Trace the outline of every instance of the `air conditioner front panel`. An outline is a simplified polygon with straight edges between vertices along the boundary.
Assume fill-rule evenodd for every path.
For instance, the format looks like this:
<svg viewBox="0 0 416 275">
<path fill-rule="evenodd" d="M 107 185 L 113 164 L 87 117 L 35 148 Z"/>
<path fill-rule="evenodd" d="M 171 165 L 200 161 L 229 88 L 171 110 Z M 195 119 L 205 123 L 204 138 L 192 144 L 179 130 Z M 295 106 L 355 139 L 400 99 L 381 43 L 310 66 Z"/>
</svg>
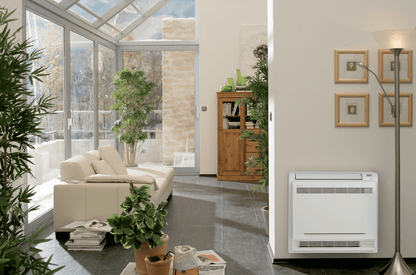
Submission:
<svg viewBox="0 0 416 275">
<path fill-rule="evenodd" d="M 372 222 L 377 219 L 377 211 L 374 207 L 376 200 L 376 192 L 370 193 L 335 193 L 337 191 L 332 187 L 336 185 L 340 192 L 344 192 L 345 189 L 350 190 L 355 187 L 362 188 L 362 185 L 357 186 L 356 182 L 343 182 L 342 185 L 332 182 L 323 184 L 309 181 L 296 182 L 296 180 L 293 184 L 293 211 L 298 214 L 293 216 L 293 222 L 294 234 L 321 234 L 325 233 L 332 234 L 364 234 L 367 232 L 374 232 L 376 225 Z M 312 192 L 317 192 L 316 189 L 321 192 L 333 192 L 333 193 L 297 193 L 298 189 L 306 187 L 304 186 L 308 186 Z M 370 185 L 366 184 L 366 188 L 376 188 L 374 183 Z M 372 216 L 374 220 L 368 220 Z M 334 189 L 335 192 L 331 190 L 330 188 Z"/>
</svg>

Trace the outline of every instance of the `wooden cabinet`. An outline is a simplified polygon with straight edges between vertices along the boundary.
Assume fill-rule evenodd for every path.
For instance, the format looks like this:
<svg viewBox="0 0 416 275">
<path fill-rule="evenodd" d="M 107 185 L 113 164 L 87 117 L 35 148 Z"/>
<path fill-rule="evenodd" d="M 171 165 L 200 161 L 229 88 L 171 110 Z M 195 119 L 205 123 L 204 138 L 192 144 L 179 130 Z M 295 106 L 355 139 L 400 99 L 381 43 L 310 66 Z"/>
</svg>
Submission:
<svg viewBox="0 0 416 275">
<path fill-rule="evenodd" d="M 248 119 L 248 115 L 244 106 L 238 106 L 234 103 L 239 99 L 244 96 L 246 97 L 251 95 L 251 92 L 217 92 L 217 105 L 218 115 L 217 122 L 218 144 L 218 158 L 217 179 L 225 181 L 257 180 L 261 180 L 261 175 L 245 174 L 248 168 L 245 164 L 251 156 L 258 153 L 256 146 L 257 143 L 248 141 L 244 139 L 240 141 L 238 138 L 241 134 L 241 129 L 248 129 L 255 131 L 260 131 L 257 129 L 249 129 L 254 127 Z"/>
</svg>

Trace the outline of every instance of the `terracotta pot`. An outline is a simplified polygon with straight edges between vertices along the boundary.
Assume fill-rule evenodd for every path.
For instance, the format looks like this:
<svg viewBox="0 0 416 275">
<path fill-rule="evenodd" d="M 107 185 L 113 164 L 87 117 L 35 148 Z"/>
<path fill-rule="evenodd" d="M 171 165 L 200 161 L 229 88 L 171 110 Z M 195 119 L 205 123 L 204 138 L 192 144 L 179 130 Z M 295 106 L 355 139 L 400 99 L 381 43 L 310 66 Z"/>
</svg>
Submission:
<svg viewBox="0 0 416 275">
<path fill-rule="evenodd" d="M 169 275 L 169 271 L 172 258 L 169 254 L 166 260 L 163 260 L 165 254 L 161 254 L 157 253 L 158 254 L 152 254 L 148 255 L 145 257 L 145 261 L 148 273 L 148 275 Z M 157 262 L 151 262 L 149 261 L 149 257 L 153 257 L 151 256 L 159 256 L 160 260 Z"/>
<path fill-rule="evenodd" d="M 142 245 L 140 250 L 138 250 L 134 248 L 134 253 L 136 265 L 136 272 L 144 275 L 148 274 L 145 261 L 145 257 L 150 254 L 154 254 L 157 253 L 162 254 L 166 254 L 167 252 L 167 247 L 169 239 L 168 235 L 165 234 L 162 238 L 163 242 L 163 246 L 158 246 L 153 249 L 150 249 L 147 242 L 143 244 Z"/>
<path fill-rule="evenodd" d="M 266 233 L 267 237 L 269 234 L 269 207 L 267 206 L 261 208 L 262 210 L 263 217 L 265 225 Z"/>
</svg>

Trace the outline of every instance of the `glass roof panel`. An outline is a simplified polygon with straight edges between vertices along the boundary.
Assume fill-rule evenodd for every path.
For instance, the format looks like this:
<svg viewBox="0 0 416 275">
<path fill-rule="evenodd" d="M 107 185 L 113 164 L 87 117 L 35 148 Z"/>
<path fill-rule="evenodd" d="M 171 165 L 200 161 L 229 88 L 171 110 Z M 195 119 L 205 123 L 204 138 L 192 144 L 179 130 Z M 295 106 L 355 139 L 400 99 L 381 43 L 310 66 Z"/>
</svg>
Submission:
<svg viewBox="0 0 416 275">
<path fill-rule="evenodd" d="M 134 5 L 140 9 L 140 11 L 145 12 L 151 7 L 159 1 L 157 0 L 136 0 L 135 2 L 134 0 Z"/>
<path fill-rule="evenodd" d="M 64 0 L 53 0 L 58 3 L 59 3 L 63 1 Z"/>
<path fill-rule="evenodd" d="M 123 0 L 80 0 L 79 3 L 90 9 L 94 12 L 100 16 L 102 16 L 113 7 L 117 4 Z"/>
<path fill-rule="evenodd" d="M 110 35 L 114 38 L 118 33 L 117 31 L 105 24 L 103 25 L 98 29 Z"/>
<path fill-rule="evenodd" d="M 123 42 L 127 41 L 154 40 L 162 40 L 162 35 L 163 19 L 168 18 L 195 18 L 195 0 L 172 0 L 169 2 L 153 15 L 145 21 L 138 27 L 132 32 L 121 40 Z M 133 3 L 142 2 L 143 0 L 137 0 Z M 139 3 L 137 4 L 139 8 L 140 9 Z M 150 0 L 144 0 L 145 1 L 152 1 Z"/>
<path fill-rule="evenodd" d="M 126 8 L 109 20 L 109 23 L 114 26 L 120 30 L 122 30 L 129 25 L 134 21 L 140 17 L 140 14 L 130 5 L 126 7 Z"/>
<path fill-rule="evenodd" d="M 87 12 L 79 7 L 75 5 L 68 9 L 73 12 L 77 15 L 85 19 L 91 23 L 95 22 L 97 18 Z"/>
</svg>

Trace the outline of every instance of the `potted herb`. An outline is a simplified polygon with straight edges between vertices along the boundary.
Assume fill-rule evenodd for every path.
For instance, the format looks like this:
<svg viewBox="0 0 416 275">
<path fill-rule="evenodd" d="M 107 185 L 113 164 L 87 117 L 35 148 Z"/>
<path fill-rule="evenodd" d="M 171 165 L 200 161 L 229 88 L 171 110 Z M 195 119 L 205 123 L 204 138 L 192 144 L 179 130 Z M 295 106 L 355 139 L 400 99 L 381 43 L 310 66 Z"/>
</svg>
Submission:
<svg viewBox="0 0 416 275">
<path fill-rule="evenodd" d="M 147 122 L 149 116 L 153 109 L 152 103 L 146 100 L 156 86 L 155 83 L 147 81 L 145 76 L 145 72 L 136 68 L 129 70 L 125 68 L 118 71 L 111 84 L 117 84 L 117 88 L 112 94 L 113 99 L 117 102 L 110 107 L 119 115 L 120 119 L 116 121 L 112 129 L 118 135 L 120 142 L 122 142 L 124 146 L 124 161 L 127 166 L 138 166 L 135 163 L 136 152 L 143 153 L 144 151 L 137 147 L 139 142 L 144 142 L 147 137 L 147 133 L 143 131 L 143 127 Z"/>
<path fill-rule="evenodd" d="M 252 91 L 252 97 L 244 97 L 236 102 L 238 104 L 245 105 L 250 112 L 249 120 L 254 122 L 259 129 L 259 132 L 244 130 L 242 130 L 242 134 L 239 139 L 245 138 L 252 142 L 257 142 L 258 155 L 252 156 L 246 164 L 246 165 L 252 169 L 245 173 L 261 174 L 263 178 L 259 181 L 260 185 L 253 186 L 253 192 L 259 192 L 263 189 L 265 189 L 267 196 L 267 206 L 263 207 L 262 210 L 266 228 L 266 232 L 268 235 L 269 221 L 269 206 L 267 190 L 268 184 L 268 129 L 268 63 L 267 65 L 268 50 L 267 45 L 264 44 L 257 47 L 254 54 L 257 59 L 257 63 L 253 68 L 257 69 L 255 75 L 246 78 L 248 83 L 247 89 Z"/>
<path fill-rule="evenodd" d="M 112 228 L 110 233 L 114 235 L 115 243 L 120 242 L 127 249 L 133 246 L 136 264 L 136 272 L 143 274 L 147 274 L 145 260 L 145 256 L 155 253 L 166 254 L 169 237 L 162 232 L 163 224 L 167 224 L 166 220 L 167 210 L 162 209 L 166 206 L 167 202 L 162 202 L 156 207 L 150 200 L 149 192 L 150 188 L 148 185 L 144 185 L 139 188 L 130 183 L 130 196 L 126 196 L 125 199 L 120 206 L 123 210 L 122 215 L 114 214 L 107 219 L 108 223 Z"/>
<path fill-rule="evenodd" d="M 32 63 L 41 57 L 41 50 L 35 50 L 30 55 L 26 52 L 31 46 L 31 41 L 26 40 L 19 44 L 16 35 L 22 28 L 14 32 L 10 30 L 8 23 L 16 20 L 9 17 L 15 12 L 9 12 L 6 8 L 0 7 L 0 57 L 0 181 L 0 274 L 26 274 L 30 272 L 34 274 L 52 274 L 62 269 L 63 266 L 51 271 L 51 262 L 52 256 L 46 261 L 40 257 L 35 257 L 41 250 L 34 247 L 35 245 L 49 240 L 37 238 L 44 227 L 38 229 L 29 237 L 24 235 L 23 227 L 25 219 L 31 211 L 37 210 L 39 206 L 34 207 L 24 210 L 23 205 L 30 202 L 35 193 L 33 187 L 16 186 L 16 181 L 22 178 L 24 174 L 32 174 L 28 164 L 33 162 L 25 148 L 34 148 L 30 141 L 30 136 L 43 138 L 41 124 L 42 116 L 50 113 L 52 98 L 44 96 L 30 100 L 25 98 L 34 96 L 28 90 L 24 82 L 27 77 L 32 84 L 33 79 L 41 81 L 40 77 L 45 76 L 44 72 L 46 68 L 42 67 L 32 70 Z M 25 243 L 27 248 L 23 248 Z"/>
</svg>

